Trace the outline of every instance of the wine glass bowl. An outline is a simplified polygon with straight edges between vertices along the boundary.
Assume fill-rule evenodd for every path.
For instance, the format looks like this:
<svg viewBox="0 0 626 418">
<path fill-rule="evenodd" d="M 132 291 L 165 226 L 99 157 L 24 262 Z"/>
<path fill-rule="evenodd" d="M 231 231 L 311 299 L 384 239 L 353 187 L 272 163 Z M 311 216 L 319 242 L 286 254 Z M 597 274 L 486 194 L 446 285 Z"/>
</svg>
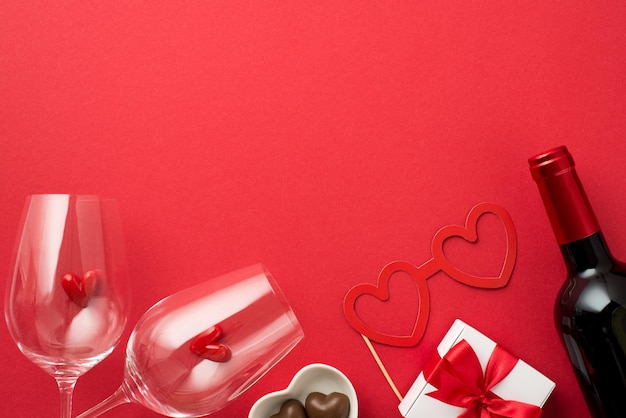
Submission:
<svg viewBox="0 0 626 418">
<path fill-rule="evenodd" d="M 115 201 L 86 195 L 34 195 L 27 198 L 19 230 L 12 271 L 5 300 L 5 317 L 11 336 L 24 355 L 56 379 L 62 394 L 62 417 L 70 417 L 72 389 L 77 379 L 107 356 L 119 342 L 127 319 L 128 280 L 119 217 Z"/>
<path fill-rule="evenodd" d="M 84 306 L 58 291 L 47 303 L 39 303 L 36 298 L 30 303 L 19 302 L 13 305 L 9 317 L 12 322 L 12 334 L 23 354 L 45 371 L 54 376 L 80 376 L 97 364 L 111 352 L 118 343 L 126 322 L 126 316 L 122 312 L 122 308 L 117 302 L 102 294 L 98 287 L 87 301 L 83 301 Z M 35 327 L 32 333 L 27 327 Z"/>
<path fill-rule="evenodd" d="M 193 417 L 207 415 L 225 407 L 289 352 L 303 338 L 303 331 L 283 294 L 269 272 L 260 264 L 229 273 L 203 282 L 167 297 L 156 304 L 145 313 L 134 328 L 127 345 L 124 378 L 122 385 L 114 394 L 90 410 L 80 415 L 79 418 L 93 418 L 113 407 L 126 402 L 137 402 L 160 414 L 175 417 Z"/>
</svg>

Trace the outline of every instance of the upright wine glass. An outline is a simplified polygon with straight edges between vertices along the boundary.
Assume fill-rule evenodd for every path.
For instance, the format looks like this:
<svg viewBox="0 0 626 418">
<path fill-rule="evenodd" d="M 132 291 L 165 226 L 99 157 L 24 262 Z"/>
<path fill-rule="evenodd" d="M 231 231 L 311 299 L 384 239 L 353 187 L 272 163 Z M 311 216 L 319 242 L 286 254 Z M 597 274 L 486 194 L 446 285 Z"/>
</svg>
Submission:
<svg viewBox="0 0 626 418">
<path fill-rule="evenodd" d="M 224 407 L 255 382 L 294 347 L 303 336 L 303 331 L 283 294 L 270 274 L 262 265 L 255 265 L 201 283 L 172 295 L 158 302 L 143 315 L 132 332 L 126 350 L 126 359 L 123 383 L 111 396 L 77 418 L 93 418 L 123 403 L 136 402 L 160 414 L 172 417 L 197 417 L 212 413 Z"/>
<path fill-rule="evenodd" d="M 61 395 L 61 418 L 71 418 L 72 393 L 77 379 L 107 356 L 118 343 L 127 320 L 128 277 L 125 263 L 120 223 L 115 201 L 84 195 L 34 195 L 27 198 L 20 226 L 11 278 L 8 284 L 5 303 L 5 318 L 11 335 L 19 348 L 26 357 L 55 378 Z"/>
</svg>

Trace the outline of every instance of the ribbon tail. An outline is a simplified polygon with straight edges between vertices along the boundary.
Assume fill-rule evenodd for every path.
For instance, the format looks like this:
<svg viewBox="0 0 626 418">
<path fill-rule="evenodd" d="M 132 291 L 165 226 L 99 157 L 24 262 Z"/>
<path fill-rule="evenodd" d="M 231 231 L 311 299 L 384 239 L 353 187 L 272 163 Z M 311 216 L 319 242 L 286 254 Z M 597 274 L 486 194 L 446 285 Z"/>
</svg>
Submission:
<svg viewBox="0 0 626 418">
<path fill-rule="evenodd" d="M 457 416 L 457 418 L 493 418 L 487 411 L 479 406 L 475 406 L 467 409 Z"/>
<path fill-rule="evenodd" d="M 512 400 L 494 399 L 489 404 L 488 408 L 484 408 L 490 413 L 489 417 L 498 418 L 502 417 L 507 418 L 541 418 L 542 410 L 539 406 Z"/>
</svg>

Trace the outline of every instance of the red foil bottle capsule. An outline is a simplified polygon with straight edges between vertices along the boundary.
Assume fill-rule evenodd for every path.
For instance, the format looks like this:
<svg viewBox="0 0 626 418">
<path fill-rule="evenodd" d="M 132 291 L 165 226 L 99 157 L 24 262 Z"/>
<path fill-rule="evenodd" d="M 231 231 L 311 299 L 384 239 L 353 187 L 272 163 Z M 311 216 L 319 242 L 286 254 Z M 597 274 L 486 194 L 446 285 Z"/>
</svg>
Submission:
<svg viewBox="0 0 626 418">
<path fill-rule="evenodd" d="M 567 352 L 590 411 L 594 418 L 626 418 L 626 265 L 614 259 L 607 246 L 594 213 L 577 174 L 572 156 L 565 147 L 561 146 L 535 156 L 529 159 L 531 174 L 537 185 L 568 271 L 567 276 L 556 299 L 554 317 L 563 344 Z"/>
</svg>

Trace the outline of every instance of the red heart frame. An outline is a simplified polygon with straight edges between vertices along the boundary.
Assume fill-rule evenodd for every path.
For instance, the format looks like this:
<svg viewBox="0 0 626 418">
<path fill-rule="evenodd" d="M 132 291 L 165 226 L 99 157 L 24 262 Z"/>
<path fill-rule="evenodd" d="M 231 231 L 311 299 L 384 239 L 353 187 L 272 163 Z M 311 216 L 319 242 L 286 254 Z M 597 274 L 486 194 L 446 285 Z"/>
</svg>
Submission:
<svg viewBox="0 0 626 418">
<path fill-rule="evenodd" d="M 431 274 L 428 269 L 420 268 L 406 261 L 394 261 L 385 266 L 380 273 L 376 285 L 363 283 L 355 286 L 349 290 L 344 299 L 344 313 L 349 323 L 359 332 L 372 340 L 388 345 L 402 347 L 409 347 L 417 344 L 423 336 L 428 321 L 430 305 L 429 295 L 426 280 Z M 375 330 L 363 322 L 356 312 L 355 307 L 356 300 L 363 295 L 370 295 L 384 302 L 389 300 L 389 281 L 393 275 L 399 272 L 405 272 L 412 278 L 417 288 L 419 304 L 417 315 L 413 329 L 409 335 L 391 335 Z"/>
<path fill-rule="evenodd" d="M 433 258 L 419 267 L 405 261 L 395 261 L 385 266 L 379 275 L 376 285 L 364 283 L 355 286 L 349 290 L 344 299 L 344 314 L 352 327 L 364 336 L 374 341 L 391 346 L 408 347 L 416 345 L 421 339 L 425 331 L 428 320 L 430 304 L 428 289 L 426 280 L 439 271 L 443 271 L 456 281 L 473 287 L 493 289 L 503 287 L 507 285 L 512 274 L 517 254 L 517 235 L 512 219 L 505 209 L 494 203 L 485 202 L 474 206 L 470 211 L 467 217 L 465 226 L 449 225 L 442 228 L 436 233 L 432 240 L 431 247 Z M 467 273 L 453 266 L 445 256 L 443 249 L 443 245 L 446 240 L 453 237 L 460 237 L 471 243 L 476 242 L 478 238 L 477 231 L 477 224 L 480 217 L 488 213 L 493 213 L 502 223 L 506 233 L 507 247 L 502 269 L 499 275 L 494 277 L 487 276 L 483 277 Z M 418 290 L 419 305 L 414 327 L 410 335 L 392 335 L 381 332 L 364 323 L 355 310 L 356 299 L 364 295 L 373 296 L 383 302 L 389 300 L 389 281 L 392 275 L 401 271 L 411 276 Z"/>
<path fill-rule="evenodd" d="M 493 203 L 486 202 L 476 205 L 468 214 L 465 227 L 456 225 L 449 225 L 442 228 L 435 234 L 431 246 L 433 257 L 440 269 L 452 278 L 457 281 L 473 287 L 494 289 L 505 287 L 510 279 L 515 264 L 517 252 L 517 235 L 512 219 L 506 210 L 500 206 Z M 493 213 L 502 223 L 506 232 L 507 246 L 503 266 L 499 275 L 492 277 L 483 277 L 470 274 L 459 269 L 450 263 L 444 254 L 443 247 L 445 241 L 450 238 L 459 237 L 473 244 L 478 240 L 477 229 L 478 219 L 488 213 Z"/>
</svg>

